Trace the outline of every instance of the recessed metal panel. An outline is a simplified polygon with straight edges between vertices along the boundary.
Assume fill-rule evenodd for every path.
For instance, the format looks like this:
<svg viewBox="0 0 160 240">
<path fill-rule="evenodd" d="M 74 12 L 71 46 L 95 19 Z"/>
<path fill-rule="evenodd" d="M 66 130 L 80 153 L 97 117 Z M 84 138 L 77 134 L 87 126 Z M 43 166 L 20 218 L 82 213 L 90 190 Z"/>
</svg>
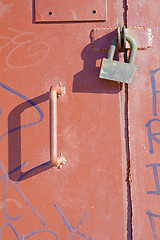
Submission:
<svg viewBox="0 0 160 240">
<path fill-rule="evenodd" d="M 106 19 L 106 0 L 83 0 L 79 1 L 75 0 L 67 0 L 69 1 L 63 0 L 35 0 L 35 21 L 38 22 L 64 22 L 85 21 L 105 21 Z"/>
</svg>

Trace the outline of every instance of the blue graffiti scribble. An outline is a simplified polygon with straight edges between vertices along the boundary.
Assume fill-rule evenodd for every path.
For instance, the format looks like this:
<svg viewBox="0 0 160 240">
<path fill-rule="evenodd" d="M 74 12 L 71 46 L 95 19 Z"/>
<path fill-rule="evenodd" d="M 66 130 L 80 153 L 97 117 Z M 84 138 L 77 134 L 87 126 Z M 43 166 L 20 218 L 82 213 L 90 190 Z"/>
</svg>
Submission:
<svg viewBox="0 0 160 240">
<path fill-rule="evenodd" d="M 22 218 L 24 216 L 14 217 L 9 216 L 9 214 L 7 212 L 6 205 L 6 201 L 7 189 L 8 179 L 7 175 L 6 170 L 2 162 L 0 162 L 0 168 L 3 172 L 4 175 L 0 178 L 0 181 L 4 179 L 4 186 L 3 201 L 3 209 L 5 217 L 10 220 L 18 220 Z"/>
<path fill-rule="evenodd" d="M 30 237 L 39 233 L 50 233 L 55 236 L 57 240 L 59 240 L 58 236 L 57 235 L 54 231 L 47 229 L 37 229 L 39 230 L 35 230 L 31 232 L 24 236 L 24 239 L 26 239 Z"/>
<path fill-rule="evenodd" d="M 156 229 L 155 224 L 153 218 L 153 217 L 160 218 L 160 215 L 156 214 L 153 214 L 151 211 L 147 210 L 146 213 L 149 217 L 150 222 L 151 226 L 154 239 L 154 240 L 158 240 L 157 232 Z"/>
<path fill-rule="evenodd" d="M 154 153 L 153 146 L 153 140 L 159 144 L 160 144 L 160 140 L 156 137 L 154 136 L 160 135 L 160 132 L 154 133 L 151 132 L 151 123 L 154 122 L 160 122 L 160 119 L 158 118 L 154 118 L 156 119 L 152 119 L 148 121 L 145 125 L 146 128 L 147 126 L 148 135 L 148 139 L 149 149 L 151 154 Z"/>
<path fill-rule="evenodd" d="M 160 163 L 154 163 L 152 164 L 146 164 L 146 167 L 152 167 L 153 169 L 154 178 L 156 189 L 156 191 L 148 191 L 147 194 L 155 194 L 160 195 L 160 187 L 159 183 L 158 174 L 157 167 L 159 167 L 160 165 Z"/>
<path fill-rule="evenodd" d="M 28 176 L 31 172 L 32 173 L 37 170 L 41 168 L 44 168 L 48 166 L 52 168 L 54 166 L 52 166 L 50 161 L 46 162 L 33 168 L 30 170 L 29 170 L 23 174 L 19 177 L 16 183 L 20 182 L 22 180 L 26 177 L 27 177 L 27 174 Z M 13 172 L 11 171 L 8 173 L 10 174 Z"/>
<path fill-rule="evenodd" d="M 27 167 L 28 161 L 25 161 L 25 162 L 16 168 L 12 170 L 9 172 L 8 171 L 8 176 L 9 176 L 13 173 L 19 170 L 20 169 L 21 169 L 23 173 L 23 170 L 24 172 L 26 165 Z M 18 180 L 14 183 L 18 184 L 20 182 Z"/>
<path fill-rule="evenodd" d="M 2 240 L 2 234 L 5 227 L 8 226 L 12 229 L 14 233 L 17 238 L 17 240 L 21 240 L 14 226 L 13 227 L 13 223 L 12 225 L 11 223 L 7 221 L 6 223 L 5 221 L 0 230 L 0 239 Z"/>
<path fill-rule="evenodd" d="M 0 178 L 0 181 L 4 179 L 4 187 L 3 204 L 3 210 L 5 215 L 7 219 L 12 220 L 18 220 L 22 218 L 23 216 L 16 217 L 12 217 L 8 215 L 6 208 L 6 202 L 7 186 L 7 180 L 11 182 L 11 183 L 20 195 L 25 201 L 41 222 L 45 227 L 46 225 L 46 223 L 45 222 L 37 211 L 29 201 L 25 195 L 20 189 L 17 184 L 10 180 L 8 176 L 8 173 L 7 173 L 5 168 L 2 162 L 0 160 L 0 168 L 2 171 L 4 175 Z M 25 165 L 26 165 L 26 163 L 22 164 Z M 15 169 L 18 170 L 18 168 Z M 13 171 L 15 171 L 14 169 Z"/>
<path fill-rule="evenodd" d="M 9 220 L 19 220 L 24 216 L 12 217 L 7 213 L 6 205 L 7 185 L 9 181 L 32 210 L 43 225 L 45 227 L 47 226 L 45 222 L 37 211 L 29 201 L 22 191 L 20 189 L 18 186 L 18 182 L 23 178 L 27 175 L 26 174 L 30 173 L 32 170 L 31 170 L 27 172 L 21 176 L 20 177 L 16 183 L 15 183 L 9 179 L 9 174 L 10 174 L 17 171 L 22 168 L 24 169 L 26 166 L 27 162 L 24 163 L 15 169 L 11 171 L 8 174 L 2 162 L 0 160 L 0 168 L 3 172 L 3 176 L 1 178 L 0 176 L 0 181 L 4 179 L 4 184 L 3 205 L 3 209 L 5 217 Z M 13 132 L 19 129 L 22 129 L 34 126 L 38 124 L 44 119 L 44 115 L 43 112 L 39 106 L 35 104 L 32 100 L 22 94 L 11 88 L 2 83 L 0 83 L 0 87 L 1 87 L 13 94 L 23 99 L 29 103 L 37 110 L 41 118 L 37 121 L 17 127 L 12 129 L 0 136 L 0 140 L 12 132 Z M 73 238 L 76 240 L 76 235 L 74 234 L 77 234 L 88 240 L 96 240 L 82 233 L 78 230 L 87 218 L 88 214 L 87 211 L 75 227 L 69 223 L 69 222 L 63 213 L 60 209 L 55 203 L 54 206 L 60 214 L 64 221 L 64 225 L 68 228 L 71 233 L 67 240 L 71 240 Z M 19 236 L 14 226 L 10 222 L 6 221 L 2 226 L 0 230 L 0 239 L 2 239 L 2 234 L 5 227 L 8 226 L 12 229 L 17 239 L 18 240 L 25 240 L 29 238 L 34 235 L 41 233 L 49 233 L 53 235 L 56 239 L 56 240 L 60 240 L 59 239 L 57 235 L 54 231 L 47 229 L 41 229 L 35 230 L 25 235 Z M 49 164 L 49 162 L 46 163 L 39 166 L 45 166 Z M 1 115 L 2 111 L 0 108 L 0 113 Z M 37 167 L 33 169 L 37 169 Z"/>
<path fill-rule="evenodd" d="M 41 233 L 49 233 L 57 239 L 55 240 L 59 240 L 58 236 L 57 235 L 54 231 L 47 229 L 38 229 L 33 231 L 29 233 L 24 236 L 23 234 L 21 237 L 20 239 L 20 237 L 17 232 L 17 231 L 13 225 L 13 224 L 7 221 L 2 225 L 2 226 L 0 230 L 0 239 L 2 240 L 2 234 L 5 227 L 8 226 L 12 229 L 17 239 L 18 240 L 25 240 L 29 238 L 34 235 Z"/>
<path fill-rule="evenodd" d="M 38 124 L 44 119 L 44 115 L 43 112 L 39 106 L 37 105 L 31 100 L 27 97 L 13 89 L 7 86 L 0 82 L 0 87 L 1 87 L 8 91 L 25 100 L 33 106 L 38 112 L 40 116 L 40 119 L 39 120 L 32 123 L 26 124 L 12 129 L 5 133 L 1 136 L 0 135 L 0 140 L 2 139 L 10 133 L 15 131 L 19 129 L 22 129 L 34 126 Z"/>
<path fill-rule="evenodd" d="M 0 107 L 0 114 L 2 114 L 2 109 Z"/>
<path fill-rule="evenodd" d="M 77 233 L 78 234 L 84 238 L 88 239 L 89 240 L 96 240 L 84 234 L 79 231 L 78 230 L 85 220 L 87 218 L 88 214 L 86 211 L 84 215 L 76 226 L 77 227 L 75 227 L 69 223 L 68 219 L 66 218 L 64 214 L 59 207 L 55 204 L 54 205 L 54 206 L 60 214 L 64 221 L 64 225 L 68 228 L 71 233 L 69 237 L 66 239 L 68 240 L 72 239 L 74 237 L 75 240 L 76 238 L 75 234 Z"/>
<path fill-rule="evenodd" d="M 152 100 L 153 112 L 153 116 L 157 116 L 157 110 L 156 101 L 157 103 L 156 98 L 156 94 L 159 93 L 160 93 L 160 90 L 156 90 L 155 75 L 159 70 L 160 72 L 160 68 L 159 68 L 155 69 L 155 70 L 150 72 L 151 80 L 152 90 L 152 94 L 153 102 Z"/>
<path fill-rule="evenodd" d="M 9 179 L 8 174 L 2 162 L 0 160 L 0 168 L 2 171 L 4 175 L 0 177 L 0 181 L 3 180 L 4 180 L 4 186 L 3 205 L 3 210 L 5 215 L 8 220 L 20 220 L 23 216 L 16 217 L 12 217 L 7 213 L 6 206 L 7 184 L 9 180 L 9 182 L 10 182 L 20 195 L 25 201 L 41 222 L 45 228 L 47 226 L 43 219 L 42 218 L 33 206 L 29 201 L 22 191 L 19 189 L 18 185 Z M 78 230 L 84 222 L 86 219 L 88 215 L 87 211 L 75 227 L 69 223 L 68 219 L 65 216 L 59 207 L 55 204 L 54 205 L 54 206 L 60 214 L 64 221 L 64 225 L 68 228 L 71 233 L 67 239 L 67 240 L 71 240 L 74 236 L 74 239 L 76 240 L 76 235 L 74 234 L 77 234 L 81 236 L 86 239 L 91 240 L 96 240 L 82 233 Z M 50 233 L 55 236 L 57 240 L 59 240 L 59 239 L 57 235 L 54 231 L 46 229 L 41 229 L 35 230 L 31 232 L 24 236 L 23 234 L 20 239 L 17 232 L 13 225 L 9 222 L 7 222 L 9 221 L 5 222 L 0 230 L 0 239 L 2 239 L 2 235 L 3 229 L 7 226 L 11 227 L 15 234 L 17 238 L 17 240 L 24 240 L 31 237 L 32 236 L 43 232 Z M 14 172 L 16 171 L 20 168 L 25 168 L 27 161 L 20 166 L 10 172 Z"/>
</svg>

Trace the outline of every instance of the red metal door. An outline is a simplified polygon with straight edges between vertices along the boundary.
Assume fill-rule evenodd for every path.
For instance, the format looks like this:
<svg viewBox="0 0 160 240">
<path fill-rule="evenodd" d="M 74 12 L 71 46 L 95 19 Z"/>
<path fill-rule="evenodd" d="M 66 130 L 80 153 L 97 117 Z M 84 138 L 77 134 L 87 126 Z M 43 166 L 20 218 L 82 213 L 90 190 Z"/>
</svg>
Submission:
<svg viewBox="0 0 160 240">
<path fill-rule="evenodd" d="M 160 60 L 159 59 L 159 11 L 160 3 L 156 1 L 130 1 L 128 7 L 128 27 L 133 27 L 137 29 L 144 29 L 148 27 L 152 30 L 151 39 L 153 42 L 152 46 L 147 50 L 138 51 L 137 58 L 137 63 L 139 66 L 139 71 L 137 79 L 137 83 L 133 86 L 129 87 L 129 128 L 130 150 L 131 172 L 131 183 L 133 215 L 133 220 L 132 224 L 133 228 L 133 239 L 139 240 L 142 239 L 146 240 L 151 239 L 157 240 L 160 236 L 159 223 L 160 225 L 160 212 L 159 205 L 160 201 L 159 192 L 159 161 L 160 145 L 159 134 L 160 128 L 159 123 L 160 119 L 159 118 L 160 114 L 159 110 L 160 105 L 159 92 L 160 87 L 159 80 L 160 76 L 159 71 Z"/>
<path fill-rule="evenodd" d="M 114 35 L 118 20 L 126 11 L 119 1 L 108 0 L 106 7 L 106 0 L 92 1 L 84 1 L 80 4 L 70 0 L 67 4 L 62 1 L 33 1 L 19 0 L 15 1 L 3 0 L 0 4 L 1 33 L 0 38 L 1 66 L 1 77 L 0 88 L 1 98 L 0 113 L 1 131 L 0 142 L 1 148 L 0 171 L 0 239 L 58 239 L 73 239 L 106 240 L 112 239 L 123 240 L 130 236 L 131 226 L 131 207 L 129 201 L 129 189 L 126 183 L 127 171 L 127 150 L 125 136 L 125 104 L 119 83 L 98 79 L 100 60 L 107 55 L 105 51 L 94 51 L 92 34 L 98 30 L 107 29 L 107 41 L 102 37 L 94 41 L 94 46 L 109 46 L 109 40 Z M 49 134 L 50 130 L 49 115 L 49 89 L 60 82 L 65 86 L 65 96 L 58 98 L 58 151 L 63 153 L 67 161 L 62 169 L 52 168 L 49 157 Z M 137 89 L 139 85 L 143 88 L 142 81 L 138 80 L 132 89 Z M 144 75 L 140 70 L 139 79 Z M 134 105 L 130 114 L 134 113 Z M 135 132 L 132 136 L 137 136 Z"/>
</svg>

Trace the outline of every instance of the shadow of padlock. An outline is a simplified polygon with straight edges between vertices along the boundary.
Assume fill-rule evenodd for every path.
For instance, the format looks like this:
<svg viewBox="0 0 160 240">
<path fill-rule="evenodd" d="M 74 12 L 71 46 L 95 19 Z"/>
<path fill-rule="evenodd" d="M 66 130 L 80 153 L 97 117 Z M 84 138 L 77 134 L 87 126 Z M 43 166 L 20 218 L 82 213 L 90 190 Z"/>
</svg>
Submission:
<svg viewBox="0 0 160 240">
<path fill-rule="evenodd" d="M 137 50 L 137 44 L 135 40 L 130 34 L 126 33 L 126 41 L 128 41 L 130 45 L 130 50 L 129 59 L 128 63 L 121 62 L 117 61 L 114 61 L 113 59 L 115 52 L 118 38 L 117 35 L 111 43 L 110 46 L 107 59 L 105 57 L 102 61 L 99 77 L 100 78 L 104 79 L 109 80 L 126 83 L 134 83 L 135 81 L 138 68 L 138 66 L 134 64 L 134 62 Z"/>
</svg>

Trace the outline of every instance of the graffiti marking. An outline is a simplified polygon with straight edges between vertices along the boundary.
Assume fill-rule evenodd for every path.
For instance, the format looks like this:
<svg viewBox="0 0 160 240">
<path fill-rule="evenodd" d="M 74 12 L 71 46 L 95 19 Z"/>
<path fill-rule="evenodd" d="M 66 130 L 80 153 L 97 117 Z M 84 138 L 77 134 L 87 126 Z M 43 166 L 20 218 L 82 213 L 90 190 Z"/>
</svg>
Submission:
<svg viewBox="0 0 160 240">
<path fill-rule="evenodd" d="M 49 43 L 45 42 L 37 42 L 37 40 L 35 44 L 31 38 L 35 34 L 32 32 L 28 32 L 16 30 L 16 29 L 9 28 L 7 29 L 11 32 L 15 32 L 17 34 L 13 37 L 0 36 L 0 39 L 7 40 L 7 43 L 3 44 L 4 45 L 0 47 L 0 51 L 1 50 L 8 46 L 12 44 L 16 45 L 15 46 L 9 53 L 6 58 L 6 64 L 11 68 L 25 68 L 33 66 L 39 64 L 43 61 L 45 60 L 48 55 L 50 50 L 50 46 Z M 23 59 L 21 59 L 21 63 L 16 65 L 15 63 L 15 59 L 17 59 L 13 56 L 19 53 L 18 52 L 19 50 L 24 51 L 26 51 L 27 54 L 23 53 L 23 55 L 21 53 L 21 57 L 23 56 Z M 31 58 L 29 62 L 22 64 L 25 59 L 27 58 L 29 57 Z M 12 62 L 11 64 L 11 59 L 12 55 L 14 58 L 14 66 Z M 27 35 L 28 39 L 29 40 L 22 40 L 22 37 L 26 37 Z M 34 61 L 33 58 L 33 57 L 35 57 Z"/>
<path fill-rule="evenodd" d="M 64 221 L 64 225 L 68 228 L 71 233 L 69 237 L 68 236 L 67 240 L 71 240 L 74 236 L 74 239 L 76 239 L 76 235 L 75 235 L 76 233 L 84 238 L 88 239 L 89 240 L 96 240 L 82 233 L 78 230 L 85 220 L 87 218 L 88 214 L 87 211 L 84 215 L 76 226 L 77 227 L 75 227 L 69 223 L 68 219 L 66 218 L 64 214 L 56 204 L 54 204 L 54 206 L 60 214 Z"/>
</svg>

